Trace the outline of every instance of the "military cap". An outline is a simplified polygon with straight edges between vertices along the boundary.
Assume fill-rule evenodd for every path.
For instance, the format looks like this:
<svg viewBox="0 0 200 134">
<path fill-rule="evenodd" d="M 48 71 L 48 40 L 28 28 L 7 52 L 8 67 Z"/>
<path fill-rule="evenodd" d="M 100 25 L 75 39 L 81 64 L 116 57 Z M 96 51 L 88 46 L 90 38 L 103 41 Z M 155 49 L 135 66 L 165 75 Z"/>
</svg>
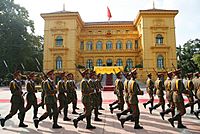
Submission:
<svg viewBox="0 0 200 134">
<path fill-rule="evenodd" d="M 174 72 L 171 71 L 167 72 L 167 75 L 173 75 L 173 73 Z"/>
<path fill-rule="evenodd" d="M 59 74 L 61 75 L 59 76 L 64 77 L 66 73 L 64 72 Z"/>
<path fill-rule="evenodd" d="M 74 74 L 70 73 L 67 73 L 66 75 L 67 77 Z"/>
<path fill-rule="evenodd" d="M 90 72 L 90 77 L 93 77 L 91 76 L 96 75 L 96 72 L 92 70 Z"/>
<path fill-rule="evenodd" d="M 132 74 L 137 74 L 137 69 L 136 68 L 132 70 L 131 73 Z"/>
<path fill-rule="evenodd" d="M 85 76 L 85 75 L 89 73 L 89 69 L 85 69 L 85 70 L 81 72 L 81 74 L 84 78 Z"/>
<path fill-rule="evenodd" d="M 32 71 L 29 75 L 29 77 L 34 77 L 35 75 L 34 71 L 33 73 Z"/>
<path fill-rule="evenodd" d="M 14 72 L 13 75 L 15 77 L 19 76 L 20 74 L 21 76 L 21 72 L 22 71 L 18 70 Z"/>
<path fill-rule="evenodd" d="M 192 77 L 193 75 L 193 73 L 187 73 L 187 77 Z"/>
<path fill-rule="evenodd" d="M 149 77 L 153 75 L 150 73 L 147 74 L 148 78 Z"/>
<path fill-rule="evenodd" d="M 177 69 L 172 72 L 176 75 L 181 73 L 181 69 Z"/>
<path fill-rule="evenodd" d="M 199 72 L 195 72 L 194 75 L 197 76 L 199 75 Z"/>
<path fill-rule="evenodd" d="M 165 75 L 162 73 L 157 73 L 158 77 L 163 76 Z"/>
<path fill-rule="evenodd" d="M 48 76 L 53 74 L 54 72 L 53 68 L 52 70 L 48 71 L 47 74 Z"/>
</svg>

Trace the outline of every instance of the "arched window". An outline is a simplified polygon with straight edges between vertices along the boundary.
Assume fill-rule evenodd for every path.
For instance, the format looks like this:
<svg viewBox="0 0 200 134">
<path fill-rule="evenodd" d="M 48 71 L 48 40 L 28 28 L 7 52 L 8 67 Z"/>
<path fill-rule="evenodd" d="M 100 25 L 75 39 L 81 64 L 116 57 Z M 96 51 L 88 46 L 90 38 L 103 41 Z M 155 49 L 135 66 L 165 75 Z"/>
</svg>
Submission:
<svg viewBox="0 0 200 134">
<path fill-rule="evenodd" d="M 102 66 L 103 65 L 103 61 L 100 59 L 98 59 L 97 62 L 96 66 L 97 65 L 98 66 Z"/>
<path fill-rule="evenodd" d="M 159 45 L 163 44 L 163 36 L 160 34 L 159 33 L 156 37 L 156 44 L 160 44 Z"/>
<path fill-rule="evenodd" d="M 63 44 L 63 40 L 62 36 L 57 36 L 56 39 L 56 46 L 62 46 Z"/>
<path fill-rule="evenodd" d="M 93 63 L 91 59 L 88 59 L 86 63 L 86 67 L 88 68 L 92 68 L 93 67 Z"/>
<path fill-rule="evenodd" d="M 98 50 L 102 50 L 102 44 L 104 44 L 100 41 L 99 40 L 96 44 L 96 49 Z"/>
<path fill-rule="evenodd" d="M 112 48 L 112 42 L 110 41 L 109 40 L 106 44 L 106 48 L 107 50 L 111 50 Z"/>
<path fill-rule="evenodd" d="M 162 69 L 164 66 L 164 57 L 160 55 L 157 57 L 157 68 Z"/>
<path fill-rule="evenodd" d="M 84 50 L 84 41 L 81 41 L 80 44 L 80 50 Z"/>
<path fill-rule="evenodd" d="M 128 66 L 128 68 L 132 68 L 133 67 L 133 63 L 132 59 L 127 59 L 126 63 Z"/>
<path fill-rule="evenodd" d="M 116 65 L 118 66 L 122 66 L 123 64 L 123 63 L 122 59 L 117 59 L 117 61 Z"/>
<path fill-rule="evenodd" d="M 86 46 L 87 50 L 90 50 L 88 51 L 92 50 L 92 45 L 93 45 L 92 41 L 88 41 Z"/>
<path fill-rule="evenodd" d="M 121 41 L 117 41 L 116 45 L 116 49 L 122 49 L 122 42 Z"/>
<path fill-rule="evenodd" d="M 112 59 L 108 59 L 107 62 L 107 66 L 112 66 Z"/>
<path fill-rule="evenodd" d="M 132 49 L 132 43 L 129 39 L 126 44 L 126 49 Z"/>
<path fill-rule="evenodd" d="M 135 40 L 135 49 L 138 49 L 138 40 Z"/>
<path fill-rule="evenodd" d="M 59 55 L 56 59 L 56 69 L 58 70 L 62 69 L 62 59 Z"/>
</svg>

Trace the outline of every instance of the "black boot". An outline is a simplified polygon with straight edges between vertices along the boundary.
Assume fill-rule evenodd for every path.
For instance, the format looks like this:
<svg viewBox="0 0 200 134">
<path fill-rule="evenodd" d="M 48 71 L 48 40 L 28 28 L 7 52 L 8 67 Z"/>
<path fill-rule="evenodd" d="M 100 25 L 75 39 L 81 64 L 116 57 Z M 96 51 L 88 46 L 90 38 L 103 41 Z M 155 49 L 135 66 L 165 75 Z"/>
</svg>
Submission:
<svg viewBox="0 0 200 134">
<path fill-rule="evenodd" d="M 180 114 L 178 114 L 173 117 L 168 119 L 168 120 L 173 127 L 176 127 L 174 125 L 174 121 L 176 121 L 180 120 L 181 117 Z"/>
<path fill-rule="evenodd" d="M 135 120 L 135 124 L 134 129 L 143 129 L 143 127 L 139 125 L 139 117 L 136 117 Z"/>
<path fill-rule="evenodd" d="M 182 124 L 182 122 L 181 115 L 178 119 L 178 123 L 177 128 L 183 128 L 187 129 L 187 127 Z"/>
<path fill-rule="evenodd" d="M 91 116 L 87 116 L 89 117 L 86 117 L 87 123 L 86 129 L 95 129 L 96 127 L 91 125 Z"/>
<path fill-rule="evenodd" d="M 20 122 L 19 127 L 28 127 L 28 125 L 27 125 L 22 122 Z"/>
<path fill-rule="evenodd" d="M 149 107 L 150 114 L 152 114 L 153 107 Z"/>
<path fill-rule="evenodd" d="M 2 128 L 3 126 L 4 128 L 5 124 L 6 119 L 5 118 L 1 118 L 0 120 Z"/>
<path fill-rule="evenodd" d="M 147 103 L 143 103 L 144 108 L 146 109 L 146 107 Z"/>
<path fill-rule="evenodd" d="M 66 108 L 64 108 L 64 116 L 63 121 L 70 121 L 71 119 L 67 117 L 68 113 L 68 107 Z"/>
<path fill-rule="evenodd" d="M 128 115 L 124 117 L 120 117 L 119 122 L 120 120 L 122 128 L 124 128 L 124 124 L 125 122 L 133 119 L 133 115 L 131 114 L 129 115 Z"/>
<path fill-rule="evenodd" d="M 39 119 L 37 118 L 34 119 L 34 124 L 37 129 L 39 124 Z"/>
<path fill-rule="evenodd" d="M 129 111 L 130 110 L 125 110 L 120 113 L 116 113 L 118 120 L 119 120 L 121 115 L 126 115 Z"/>
<path fill-rule="evenodd" d="M 63 127 L 61 126 L 60 126 L 56 123 L 54 123 L 52 127 L 54 129 L 58 129 Z"/>
<path fill-rule="evenodd" d="M 193 105 L 192 103 L 191 108 L 190 114 L 194 114 L 194 103 Z"/>
<path fill-rule="evenodd" d="M 195 110 L 194 115 L 198 118 L 196 119 L 200 119 L 198 116 L 198 115 L 200 111 L 200 110 L 196 111 Z"/>
<path fill-rule="evenodd" d="M 76 119 L 73 120 L 74 126 L 76 129 L 79 121 L 84 119 L 85 117 L 85 115 L 83 114 L 81 115 Z"/>
<path fill-rule="evenodd" d="M 160 112 L 160 115 L 164 121 L 164 117 L 165 113 L 164 112 Z"/>
</svg>

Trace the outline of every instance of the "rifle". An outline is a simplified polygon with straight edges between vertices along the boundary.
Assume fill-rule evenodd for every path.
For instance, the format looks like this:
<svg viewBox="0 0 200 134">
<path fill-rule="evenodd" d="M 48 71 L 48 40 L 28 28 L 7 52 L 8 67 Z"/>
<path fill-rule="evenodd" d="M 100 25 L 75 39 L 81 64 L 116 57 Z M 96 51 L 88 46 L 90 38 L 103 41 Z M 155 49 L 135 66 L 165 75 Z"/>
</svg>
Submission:
<svg viewBox="0 0 200 134">
<path fill-rule="evenodd" d="M 158 76 L 158 72 L 153 68 L 153 69 L 157 76 Z"/>
<path fill-rule="evenodd" d="M 84 77 L 81 72 L 76 63 L 75 64 L 75 65 L 78 71 L 81 75 L 83 77 Z"/>
<path fill-rule="evenodd" d="M 176 68 L 172 62 L 172 65 L 174 69 L 175 71 L 176 69 Z"/>
<path fill-rule="evenodd" d="M 126 79 L 127 76 L 123 71 L 121 68 L 118 68 L 122 73 Z"/>
<path fill-rule="evenodd" d="M 47 76 L 43 71 L 42 69 L 41 71 L 41 65 L 37 58 L 34 58 L 37 64 L 37 68 L 39 72 L 43 72 L 42 73 L 45 78 L 49 78 Z"/>
</svg>

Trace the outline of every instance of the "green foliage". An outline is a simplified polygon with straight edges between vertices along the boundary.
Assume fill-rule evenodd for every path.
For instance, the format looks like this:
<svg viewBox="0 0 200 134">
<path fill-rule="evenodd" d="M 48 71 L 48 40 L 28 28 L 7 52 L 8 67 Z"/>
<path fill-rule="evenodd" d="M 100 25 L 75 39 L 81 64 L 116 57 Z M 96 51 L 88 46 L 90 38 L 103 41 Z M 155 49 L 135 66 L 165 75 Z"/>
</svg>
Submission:
<svg viewBox="0 0 200 134">
<path fill-rule="evenodd" d="M 137 68 L 143 68 L 143 65 L 142 64 L 138 64 L 134 67 Z"/>
<path fill-rule="evenodd" d="M 29 19 L 29 15 L 27 10 L 23 7 L 14 3 L 14 0 L 1 0 L 0 3 L 0 56 L 0 77 L 6 76 L 5 75 L 9 72 L 14 72 L 14 70 L 18 69 L 22 70 L 22 67 L 21 62 L 24 66 L 26 71 L 27 70 L 37 70 L 36 64 L 33 57 L 37 57 L 41 62 L 42 60 L 42 44 L 41 40 L 43 40 L 42 37 L 34 35 L 34 25 L 33 21 Z M 3 63 L 4 59 L 7 63 L 8 65 L 8 69 Z"/>
<path fill-rule="evenodd" d="M 200 40 L 198 39 L 194 39 L 196 40 L 191 40 L 187 41 L 183 46 L 178 45 L 180 46 L 176 48 L 177 50 L 178 68 L 182 68 L 183 75 L 184 74 L 191 72 L 195 72 L 199 70 L 197 65 L 195 61 L 194 63 L 193 56 L 193 55 L 198 54 L 200 53 Z"/>
<path fill-rule="evenodd" d="M 194 62 L 198 67 L 199 70 L 200 68 L 200 54 L 196 54 L 192 56 L 194 57 L 192 59 Z"/>
</svg>

